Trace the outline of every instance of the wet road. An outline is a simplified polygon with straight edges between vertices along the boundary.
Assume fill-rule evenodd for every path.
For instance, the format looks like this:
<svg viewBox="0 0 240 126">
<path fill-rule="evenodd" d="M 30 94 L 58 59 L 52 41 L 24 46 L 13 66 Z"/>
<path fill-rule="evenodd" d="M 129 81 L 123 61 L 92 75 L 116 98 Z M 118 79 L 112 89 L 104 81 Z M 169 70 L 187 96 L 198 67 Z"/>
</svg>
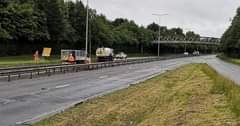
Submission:
<svg viewBox="0 0 240 126">
<path fill-rule="evenodd" d="M 237 84 L 240 85 L 240 66 L 236 65 L 226 62 L 223 61 L 217 58 L 209 57 L 206 61 L 210 66 L 214 68 L 217 72 L 229 79 L 233 81 Z"/>
<path fill-rule="evenodd" d="M 140 81 L 142 81 L 157 75 L 163 73 L 167 70 L 171 70 L 186 64 L 193 63 L 208 63 L 216 69 L 224 74 L 228 75 L 232 73 L 235 74 L 233 78 L 240 73 L 240 68 L 236 66 L 229 64 L 223 62 L 219 60 L 214 56 L 202 56 L 200 57 L 182 58 L 148 63 L 140 64 L 129 65 L 90 71 L 85 71 L 77 73 L 71 73 L 63 75 L 54 75 L 56 76 L 38 78 L 30 80 L 29 79 L 23 80 L 19 80 L 11 82 L 0 82 L 0 126 L 6 126 L 18 124 L 26 121 L 28 122 L 35 121 L 42 118 L 55 113 L 71 106 L 75 104 L 90 98 L 101 95 L 123 88 L 127 87 L 131 84 L 135 84 Z"/>
</svg>

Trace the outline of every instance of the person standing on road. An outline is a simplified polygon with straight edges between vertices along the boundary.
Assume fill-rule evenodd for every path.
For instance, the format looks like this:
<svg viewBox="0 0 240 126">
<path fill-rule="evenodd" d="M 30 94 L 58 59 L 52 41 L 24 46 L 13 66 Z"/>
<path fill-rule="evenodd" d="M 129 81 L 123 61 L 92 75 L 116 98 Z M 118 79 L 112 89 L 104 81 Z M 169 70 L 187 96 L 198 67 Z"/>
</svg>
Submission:
<svg viewBox="0 0 240 126">
<path fill-rule="evenodd" d="M 73 55 L 71 53 L 68 58 L 69 65 L 70 64 L 75 64 L 75 59 Z"/>
<path fill-rule="evenodd" d="M 34 62 L 37 64 L 39 64 L 40 60 L 39 53 L 38 49 L 34 54 L 33 56 L 34 58 Z"/>
<path fill-rule="evenodd" d="M 85 59 L 85 64 L 91 64 L 91 59 L 88 54 L 87 57 Z"/>
</svg>

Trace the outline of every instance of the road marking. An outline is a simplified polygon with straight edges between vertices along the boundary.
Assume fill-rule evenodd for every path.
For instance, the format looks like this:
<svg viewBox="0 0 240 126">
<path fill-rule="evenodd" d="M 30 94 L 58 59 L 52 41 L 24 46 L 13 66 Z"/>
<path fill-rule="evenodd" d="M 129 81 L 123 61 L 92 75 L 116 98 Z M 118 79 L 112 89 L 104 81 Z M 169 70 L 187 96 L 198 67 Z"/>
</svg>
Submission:
<svg viewBox="0 0 240 126">
<path fill-rule="evenodd" d="M 0 98 L 0 104 L 1 104 L 5 105 L 16 101 L 17 100 L 12 100 L 8 99 Z"/>
<path fill-rule="evenodd" d="M 67 85 L 60 85 L 55 87 L 55 89 L 63 88 L 71 86 L 70 84 L 65 84 Z"/>
<path fill-rule="evenodd" d="M 104 75 L 106 76 L 100 76 L 99 79 L 103 79 L 108 77 L 108 75 Z"/>
</svg>

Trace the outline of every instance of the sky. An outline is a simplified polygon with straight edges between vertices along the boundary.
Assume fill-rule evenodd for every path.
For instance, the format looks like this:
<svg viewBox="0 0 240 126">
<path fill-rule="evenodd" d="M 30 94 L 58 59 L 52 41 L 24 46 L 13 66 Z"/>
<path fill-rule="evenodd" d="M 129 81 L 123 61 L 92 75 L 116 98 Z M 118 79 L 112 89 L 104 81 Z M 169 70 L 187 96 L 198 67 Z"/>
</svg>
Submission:
<svg viewBox="0 0 240 126">
<path fill-rule="evenodd" d="M 89 4 L 90 8 L 96 9 L 99 14 L 104 14 L 108 19 L 113 20 L 117 18 L 126 18 L 130 20 L 134 20 L 138 25 L 148 26 L 147 25 L 153 22 L 159 23 L 159 18 L 151 14 L 169 14 L 166 16 L 162 16 L 160 24 L 162 26 L 167 26 L 168 28 L 179 27 L 184 29 L 184 32 L 191 30 L 203 36 L 214 37 L 221 37 L 224 32 L 229 26 L 231 24 L 230 19 L 233 18 L 236 13 L 236 9 L 240 6 L 240 0 L 89 0 Z M 81 0 L 85 5 L 87 0 Z"/>
</svg>

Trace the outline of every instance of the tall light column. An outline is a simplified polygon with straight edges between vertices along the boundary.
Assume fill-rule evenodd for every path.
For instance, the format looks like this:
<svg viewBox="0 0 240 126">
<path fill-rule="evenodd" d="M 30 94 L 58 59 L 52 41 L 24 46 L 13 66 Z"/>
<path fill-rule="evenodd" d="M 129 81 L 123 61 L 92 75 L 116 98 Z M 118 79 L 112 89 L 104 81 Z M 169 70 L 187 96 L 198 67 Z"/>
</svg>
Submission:
<svg viewBox="0 0 240 126">
<path fill-rule="evenodd" d="M 88 36 L 89 26 L 88 28 L 89 20 L 89 0 L 87 0 L 87 4 L 86 7 L 87 11 L 86 24 L 86 41 L 85 54 L 87 58 L 88 52 Z"/>
<path fill-rule="evenodd" d="M 161 33 L 161 24 L 160 26 L 161 22 L 161 17 L 164 16 L 169 15 L 167 14 L 153 14 L 153 15 L 158 17 L 159 19 L 159 30 L 158 43 L 158 56 L 160 56 L 160 47 Z"/>
</svg>

